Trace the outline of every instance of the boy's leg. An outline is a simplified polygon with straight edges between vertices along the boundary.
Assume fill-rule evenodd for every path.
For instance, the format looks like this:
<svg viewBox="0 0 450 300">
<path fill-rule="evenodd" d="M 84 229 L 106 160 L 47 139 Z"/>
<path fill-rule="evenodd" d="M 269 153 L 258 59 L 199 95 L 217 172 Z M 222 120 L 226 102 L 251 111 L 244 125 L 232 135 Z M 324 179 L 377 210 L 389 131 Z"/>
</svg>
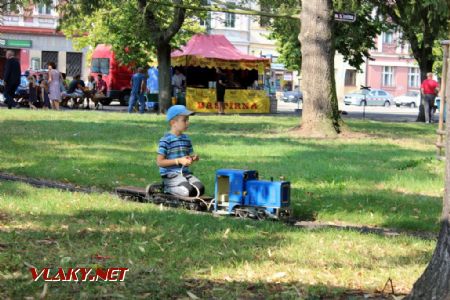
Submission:
<svg viewBox="0 0 450 300">
<path fill-rule="evenodd" d="M 164 191 L 167 193 L 183 196 L 187 197 L 191 195 L 190 194 L 195 192 L 195 188 L 188 182 L 187 178 L 182 175 L 183 174 L 175 173 L 169 173 L 163 178 L 164 186 Z"/>
<path fill-rule="evenodd" d="M 199 196 L 203 195 L 205 191 L 205 187 L 204 186 L 198 178 L 193 175 L 189 174 L 187 175 L 186 176 L 186 180 L 187 179 L 190 185 L 194 186 L 194 192 L 189 195 L 193 197 L 195 196 Z M 198 188 L 198 192 L 197 190 Z"/>
</svg>

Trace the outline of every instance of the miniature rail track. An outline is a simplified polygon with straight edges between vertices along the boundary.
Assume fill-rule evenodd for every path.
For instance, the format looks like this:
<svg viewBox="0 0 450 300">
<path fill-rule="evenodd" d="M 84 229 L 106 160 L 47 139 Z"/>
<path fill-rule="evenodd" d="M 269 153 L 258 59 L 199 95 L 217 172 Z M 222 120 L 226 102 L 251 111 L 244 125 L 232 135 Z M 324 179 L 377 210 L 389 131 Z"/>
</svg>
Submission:
<svg viewBox="0 0 450 300">
<path fill-rule="evenodd" d="M 186 197 L 186 203 L 182 203 L 176 200 L 176 196 L 173 202 L 166 203 L 154 201 L 148 201 L 146 198 L 146 192 L 144 188 L 130 187 L 123 187 L 117 188 L 115 192 L 107 191 L 96 188 L 92 188 L 80 187 L 72 184 L 33 178 L 23 176 L 13 175 L 8 173 L 0 172 L 0 180 L 26 183 L 38 188 L 53 188 L 66 191 L 88 193 L 107 193 L 117 195 L 123 199 L 129 201 L 134 201 L 144 203 L 152 203 L 164 205 L 172 207 L 181 207 L 193 210 L 200 214 L 211 214 L 205 210 L 206 207 L 190 206 L 187 203 L 192 202 L 192 197 Z M 363 226 L 341 223 L 335 223 L 315 221 L 309 221 L 299 220 L 294 217 L 285 224 L 301 229 L 308 230 L 334 229 L 339 230 L 353 231 L 365 234 L 373 234 L 390 237 L 404 235 L 426 239 L 433 240 L 437 239 L 437 233 L 431 232 L 415 232 L 369 226 Z M 206 201 L 211 201 L 213 197 L 202 197 Z M 157 193 L 156 196 L 162 196 Z M 165 198 L 168 195 L 164 194 Z"/>
</svg>

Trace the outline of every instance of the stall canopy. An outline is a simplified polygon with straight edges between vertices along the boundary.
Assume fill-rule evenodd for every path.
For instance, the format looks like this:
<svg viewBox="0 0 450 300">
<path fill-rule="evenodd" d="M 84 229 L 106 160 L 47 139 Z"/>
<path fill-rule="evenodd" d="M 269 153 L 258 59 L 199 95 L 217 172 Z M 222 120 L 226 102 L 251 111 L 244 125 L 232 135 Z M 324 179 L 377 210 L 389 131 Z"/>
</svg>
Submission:
<svg viewBox="0 0 450 300">
<path fill-rule="evenodd" d="M 197 34 L 191 38 L 191 40 L 182 49 L 172 52 L 171 57 L 172 66 L 191 66 L 207 68 L 240 69 L 250 70 L 254 69 L 260 72 L 270 67 L 270 60 L 266 58 L 262 58 L 242 53 L 237 49 L 222 35 L 209 35 Z"/>
</svg>

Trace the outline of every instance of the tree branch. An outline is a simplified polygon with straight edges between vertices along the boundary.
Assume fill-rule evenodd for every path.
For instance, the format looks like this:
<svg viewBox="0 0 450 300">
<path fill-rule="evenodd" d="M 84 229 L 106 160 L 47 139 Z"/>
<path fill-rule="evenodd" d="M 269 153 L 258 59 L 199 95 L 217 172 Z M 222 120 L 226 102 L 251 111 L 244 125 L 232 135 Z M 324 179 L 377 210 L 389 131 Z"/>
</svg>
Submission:
<svg viewBox="0 0 450 300">
<path fill-rule="evenodd" d="M 179 31 L 182 26 L 184 22 L 185 18 L 186 9 L 181 7 L 176 7 L 174 10 L 174 19 L 172 23 L 163 35 L 163 41 L 165 42 L 169 42 L 175 34 Z M 173 0 L 173 4 L 183 5 L 183 0 Z"/>
</svg>

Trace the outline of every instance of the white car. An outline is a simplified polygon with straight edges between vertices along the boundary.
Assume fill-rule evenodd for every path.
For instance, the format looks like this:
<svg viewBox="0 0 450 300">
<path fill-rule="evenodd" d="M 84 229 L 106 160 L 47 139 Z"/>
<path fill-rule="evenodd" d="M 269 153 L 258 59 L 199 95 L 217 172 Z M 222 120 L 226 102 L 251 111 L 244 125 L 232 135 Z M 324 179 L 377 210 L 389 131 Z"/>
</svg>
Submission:
<svg viewBox="0 0 450 300">
<path fill-rule="evenodd" d="M 411 108 L 418 107 L 420 104 L 420 92 L 418 91 L 410 91 L 405 94 L 394 98 L 395 105 L 398 107 L 403 106 L 408 106 L 413 107 Z"/>
<path fill-rule="evenodd" d="M 387 92 L 383 90 L 377 89 L 372 89 L 370 90 L 361 90 L 348 94 L 344 96 L 344 101 L 345 105 L 373 106 L 383 106 L 387 107 L 393 104 L 393 99 L 391 95 Z"/>
</svg>

